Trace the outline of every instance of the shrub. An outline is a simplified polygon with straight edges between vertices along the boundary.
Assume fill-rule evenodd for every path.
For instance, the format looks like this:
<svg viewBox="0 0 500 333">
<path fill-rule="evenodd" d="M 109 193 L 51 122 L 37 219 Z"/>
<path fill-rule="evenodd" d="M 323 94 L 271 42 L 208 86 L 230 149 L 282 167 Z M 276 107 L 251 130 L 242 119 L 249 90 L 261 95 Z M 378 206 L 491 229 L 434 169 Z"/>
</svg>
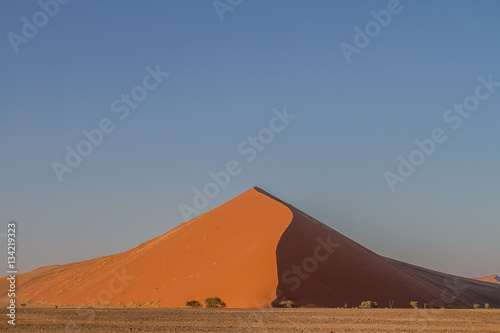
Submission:
<svg viewBox="0 0 500 333">
<path fill-rule="evenodd" d="M 414 309 L 418 309 L 418 301 L 411 301 L 410 304 Z"/>
<path fill-rule="evenodd" d="M 296 305 L 293 301 L 289 300 L 284 300 L 286 301 L 282 301 L 281 300 L 280 305 L 286 308 L 295 308 L 296 306 Z"/>
<path fill-rule="evenodd" d="M 474 304 L 473 307 L 474 305 L 474 309 L 479 309 L 480 308 L 480 304 Z"/>
<path fill-rule="evenodd" d="M 378 306 L 377 302 L 371 301 L 364 301 L 360 304 L 359 308 L 367 309 L 368 308 L 378 308 Z"/>
<path fill-rule="evenodd" d="M 226 304 L 218 297 L 212 297 L 210 298 L 206 298 L 205 300 L 205 304 L 206 308 L 222 308 L 226 307 Z"/>
<path fill-rule="evenodd" d="M 194 308 L 201 308 L 202 306 L 198 301 L 194 300 L 186 302 L 186 306 Z"/>
<path fill-rule="evenodd" d="M 489 309 L 490 307 L 489 303 L 484 303 L 484 307 L 485 309 Z"/>
</svg>

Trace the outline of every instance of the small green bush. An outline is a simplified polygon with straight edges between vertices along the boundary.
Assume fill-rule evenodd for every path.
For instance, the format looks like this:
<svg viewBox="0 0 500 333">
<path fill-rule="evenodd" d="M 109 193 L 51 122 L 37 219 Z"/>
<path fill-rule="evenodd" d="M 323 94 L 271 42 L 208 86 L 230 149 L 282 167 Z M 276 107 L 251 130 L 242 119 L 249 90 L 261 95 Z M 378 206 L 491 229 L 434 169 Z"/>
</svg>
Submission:
<svg viewBox="0 0 500 333">
<path fill-rule="evenodd" d="M 284 300 L 286 301 L 282 301 L 281 300 L 280 305 L 286 308 L 295 308 L 296 306 L 296 305 L 293 301 L 289 300 Z"/>
<path fill-rule="evenodd" d="M 194 300 L 186 302 L 186 306 L 194 308 L 201 308 L 202 306 L 198 301 Z"/>
<path fill-rule="evenodd" d="M 378 308 L 378 306 L 377 302 L 371 301 L 364 301 L 360 304 L 359 308 L 367 309 L 368 308 Z"/>
<path fill-rule="evenodd" d="M 225 302 L 224 302 L 218 297 L 213 297 L 209 298 L 206 298 L 205 300 L 205 304 L 206 308 L 225 308 L 226 306 Z"/>
<path fill-rule="evenodd" d="M 410 304 L 414 309 L 418 309 L 418 301 L 410 301 Z"/>
</svg>

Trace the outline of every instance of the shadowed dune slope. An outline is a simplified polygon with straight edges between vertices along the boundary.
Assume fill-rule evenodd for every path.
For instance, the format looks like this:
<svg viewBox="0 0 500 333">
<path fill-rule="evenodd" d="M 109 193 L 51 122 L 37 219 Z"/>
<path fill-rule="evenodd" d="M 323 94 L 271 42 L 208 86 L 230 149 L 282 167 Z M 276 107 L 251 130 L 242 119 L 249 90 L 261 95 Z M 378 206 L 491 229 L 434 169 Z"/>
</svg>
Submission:
<svg viewBox="0 0 500 333">
<path fill-rule="evenodd" d="M 392 264 L 385 259 L 309 216 L 291 207 L 294 216 L 292 222 L 283 235 L 278 245 L 277 254 L 277 262 L 279 278 L 278 297 L 273 303 L 277 305 L 281 300 L 286 299 L 292 300 L 299 306 L 342 307 L 346 304 L 350 307 L 358 306 L 361 302 L 367 300 L 376 301 L 380 307 L 389 307 L 389 300 L 394 300 L 393 307 L 410 307 L 410 301 L 418 301 L 422 304 L 440 296 L 440 290 L 423 282 L 404 270 Z M 456 300 L 450 304 L 456 306 L 466 306 L 461 301 Z"/>
<path fill-rule="evenodd" d="M 500 285 L 493 284 L 485 282 L 435 271 L 395 260 L 391 259 L 386 259 L 401 267 L 424 281 L 435 286 L 443 291 L 447 294 L 439 299 L 442 303 L 446 304 L 455 298 L 458 298 L 466 303 L 471 307 L 476 303 L 480 304 L 489 303 L 491 307 L 500 308 Z"/>
<path fill-rule="evenodd" d="M 487 276 L 479 278 L 474 278 L 474 280 L 482 281 L 487 282 L 493 283 L 500 284 L 500 277 L 496 275 L 489 275 L 491 276 Z"/>
<path fill-rule="evenodd" d="M 292 219 L 291 211 L 287 207 L 253 188 L 219 207 L 129 251 L 116 255 L 32 271 L 19 275 L 20 297 L 26 300 L 56 304 L 104 303 L 130 305 L 138 303 L 168 307 L 184 307 L 187 300 L 197 300 L 202 303 L 206 297 L 219 296 L 230 307 L 247 307 L 268 306 L 276 296 L 275 291 L 278 284 L 275 253 L 278 241 Z"/>
</svg>

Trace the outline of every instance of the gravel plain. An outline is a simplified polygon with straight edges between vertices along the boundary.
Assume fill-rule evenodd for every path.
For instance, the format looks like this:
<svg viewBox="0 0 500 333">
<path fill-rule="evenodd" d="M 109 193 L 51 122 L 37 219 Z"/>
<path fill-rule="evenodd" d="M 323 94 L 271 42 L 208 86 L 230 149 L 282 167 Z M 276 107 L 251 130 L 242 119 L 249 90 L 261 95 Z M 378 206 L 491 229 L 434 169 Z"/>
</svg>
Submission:
<svg viewBox="0 0 500 333">
<path fill-rule="evenodd" d="M 379 309 L 211 309 L 182 309 L 152 308 L 146 309 L 108 308 L 25 308 L 17 310 L 15 327 L 7 323 L 6 309 L 1 310 L 3 321 L 0 331 L 33 332 L 104 332 L 108 333 L 115 332 L 451 332 L 479 332 L 483 333 L 500 332 L 500 310 L 495 309 L 485 310 L 447 310 Z"/>
</svg>

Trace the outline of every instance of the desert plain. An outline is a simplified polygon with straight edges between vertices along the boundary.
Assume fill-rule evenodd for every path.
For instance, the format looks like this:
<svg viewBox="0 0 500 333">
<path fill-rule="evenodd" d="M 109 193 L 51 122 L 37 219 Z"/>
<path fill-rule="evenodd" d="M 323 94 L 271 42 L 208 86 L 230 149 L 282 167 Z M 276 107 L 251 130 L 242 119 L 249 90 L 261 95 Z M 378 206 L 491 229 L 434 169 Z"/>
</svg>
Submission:
<svg viewBox="0 0 500 333">
<path fill-rule="evenodd" d="M 500 310 L 486 309 L 473 310 L 467 309 L 349 309 L 281 309 L 277 308 L 267 309 L 170 309 L 165 308 L 147 309 L 81 308 L 27 308 L 18 310 L 18 319 L 16 327 L 1 326 L 0 331 L 14 330 L 18 332 L 87 332 L 104 333 L 127 332 L 294 332 L 430 332 L 440 333 L 471 332 L 485 333 L 500 332 Z M 1 313 L 5 317 L 6 310 L 2 308 Z"/>
</svg>

